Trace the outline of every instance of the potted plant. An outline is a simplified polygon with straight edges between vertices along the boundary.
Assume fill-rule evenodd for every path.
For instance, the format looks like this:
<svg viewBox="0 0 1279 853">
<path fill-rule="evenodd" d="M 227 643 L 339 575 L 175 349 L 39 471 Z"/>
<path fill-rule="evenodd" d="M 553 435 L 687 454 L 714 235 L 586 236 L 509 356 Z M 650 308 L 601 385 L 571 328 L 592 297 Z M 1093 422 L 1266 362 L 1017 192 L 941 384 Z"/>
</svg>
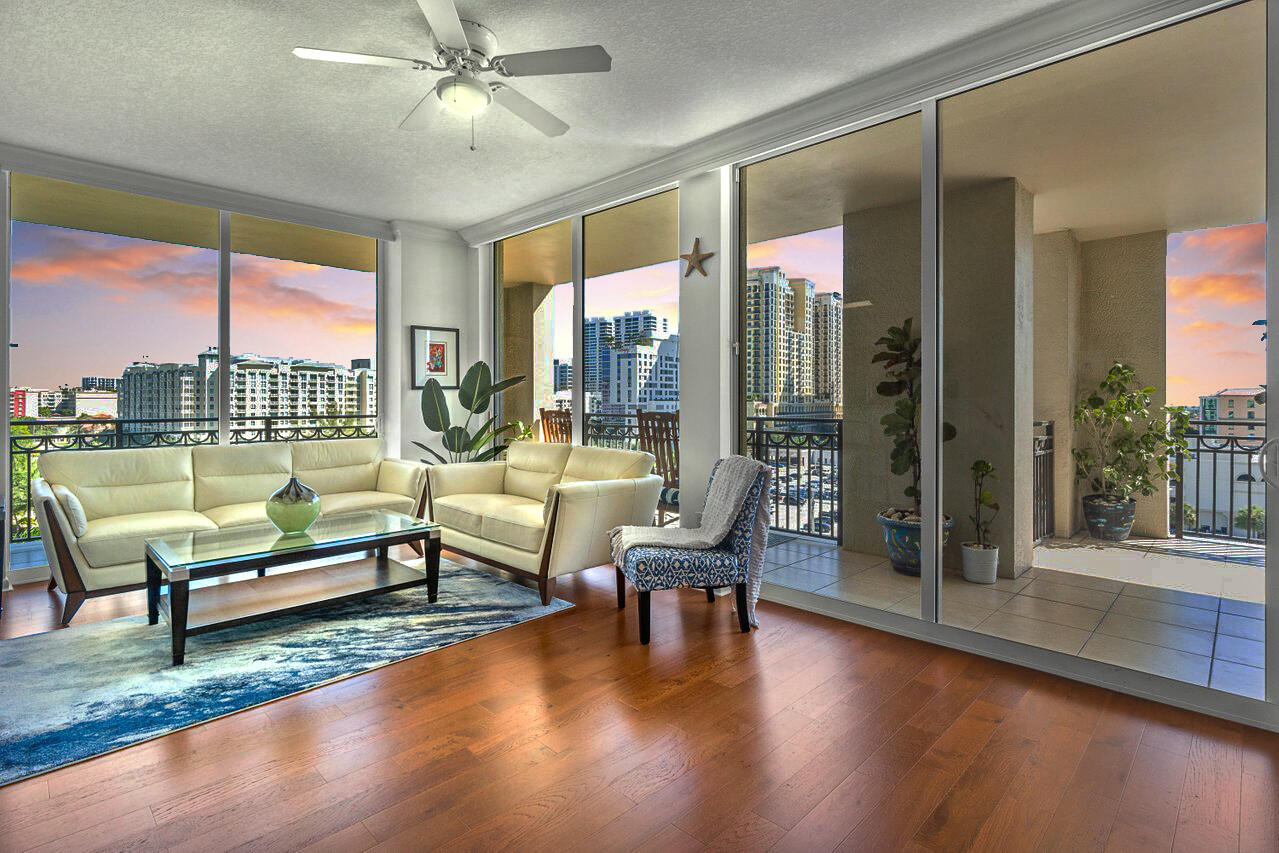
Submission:
<svg viewBox="0 0 1279 853">
<path fill-rule="evenodd" d="M 992 481 L 997 479 L 993 465 L 982 458 L 974 462 L 970 470 L 973 487 L 973 499 L 974 511 L 970 519 L 973 523 L 976 536 L 975 541 L 961 543 L 963 575 L 966 580 L 973 583 L 992 584 L 996 581 L 999 549 L 990 542 L 990 525 L 1000 509 L 992 491 L 986 486 L 988 480 Z M 990 511 L 988 518 L 984 513 L 985 509 Z"/>
<path fill-rule="evenodd" d="M 452 425 L 447 400 L 437 379 L 428 379 L 421 393 L 421 410 L 424 424 L 430 430 L 440 434 L 447 457 L 423 443 L 416 441 L 411 442 L 440 463 L 479 462 L 497 459 L 506 449 L 506 443 L 490 444 L 503 435 L 514 434 L 516 440 L 531 437 L 531 428 L 519 421 L 497 426 L 497 416 L 490 417 L 472 434 L 471 423 L 474 416 L 487 414 L 493 398 L 510 388 L 523 382 L 524 376 L 513 376 L 493 384 L 490 367 L 484 361 L 478 361 L 468 369 L 458 389 L 459 401 L 468 414 L 463 425 Z M 426 464 L 433 464 L 431 459 L 422 459 Z"/>
<path fill-rule="evenodd" d="M 1121 541 L 1129 537 L 1135 516 L 1135 495 L 1152 496 L 1158 483 L 1177 478 L 1171 465 L 1177 454 L 1189 450 L 1185 435 L 1189 427 L 1189 414 L 1184 407 L 1153 405 L 1154 387 L 1139 387 L 1133 367 L 1116 361 L 1096 391 L 1079 401 L 1074 411 L 1075 445 L 1072 454 L 1076 469 L 1076 481 L 1086 483 L 1091 492 L 1082 497 L 1083 510 L 1090 536 L 1111 541 Z"/>
<path fill-rule="evenodd" d="M 890 471 L 895 475 L 910 475 L 911 481 L 903 492 L 912 503 L 907 507 L 890 507 L 879 513 L 877 519 L 883 527 L 887 551 L 894 569 L 903 574 L 918 576 L 920 572 L 921 489 L 921 456 L 919 443 L 922 390 L 919 383 L 922 373 L 921 338 L 912 330 L 912 319 L 908 317 L 901 326 L 890 327 L 885 335 L 875 342 L 881 349 L 872 357 L 871 364 L 882 363 L 888 377 L 877 385 L 876 392 L 883 397 L 896 399 L 893 410 L 881 419 L 884 434 L 894 442 L 890 458 Z M 949 441 L 956 436 L 955 427 L 945 422 L 942 426 L 942 441 Z M 955 521 L 946 516 L 943 523 L 943 543 Z"/>
</svg>

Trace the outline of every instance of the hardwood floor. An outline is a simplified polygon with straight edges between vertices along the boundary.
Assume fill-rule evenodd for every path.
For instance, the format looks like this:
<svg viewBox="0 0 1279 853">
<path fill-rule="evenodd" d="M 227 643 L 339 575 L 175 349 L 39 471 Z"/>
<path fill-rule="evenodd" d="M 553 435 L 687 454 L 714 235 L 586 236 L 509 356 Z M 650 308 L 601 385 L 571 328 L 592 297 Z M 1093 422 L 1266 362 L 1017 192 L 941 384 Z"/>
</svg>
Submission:
<svg viewBox="0 0 1279 853">
<path fill-rule="evenodd" d="M 740 634 L 728 598 L 709 604 L 700 590 L 653 595 L 652 645 L 639 645 L 634 591 L 624 612 L 616 609 L 613 571 L 601 568 L 561 581 L 556 594 L 579 605 L 573 609 L 0 789 L 0 850 L 420 850 L 424 849 L 619 850 L 1260 850 L 1279 849 L 1279 736 L 789 608 L 761 603 L 762 631 Z M 1 636 L 51 628 L 58 603 L 40 584 L 7 595 Z M 145 611 L 141 594 L 86 603 L 76 623 Z"/>
</svg>

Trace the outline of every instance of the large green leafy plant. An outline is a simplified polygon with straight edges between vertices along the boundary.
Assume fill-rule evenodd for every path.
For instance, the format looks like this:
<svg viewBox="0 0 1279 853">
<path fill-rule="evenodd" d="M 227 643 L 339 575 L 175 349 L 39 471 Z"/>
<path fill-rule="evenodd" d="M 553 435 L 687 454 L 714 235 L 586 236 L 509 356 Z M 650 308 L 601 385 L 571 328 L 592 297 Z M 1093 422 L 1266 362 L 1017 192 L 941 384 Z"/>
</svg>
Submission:
<svg viewBox="0 0 1279 853">
<path fill-rule="evenodd" d="M 525 438 L 531 436 L 531 430 L 520 421 L 497 425 L 497 416 L 490 416 L 472 433 L 472 422 L 477 417 L 485 418 L 494 398 L 525 380 L 524 376 L 512 376 L 494 384 L 489 366 L 484 361 L 476 361 L 465 374 L 458 390 L 459 401 L 468 413 L 465 422 L 459 425 L 452 424 L 447 400 L 441 385 L 436 379 L 428 379 L 421 393 L 421 410 L 424 424 L 429 430 L 440 434 L 447 457 L 422 442 L 412 441 L 415 445 L 432 456 L 440 463 L 477 462 L 495 460 L 506 450 L 507 444 L 498 440 L 506 436 Z M 422 459 L 429 464 L 432 460 Z"/>
<path fill-rule="evenodd" d="M 881 349 L 872 357 L 871 363 L 882 363 L 888 378 L 878 383 L 876 390 L 879 395 L 896 399 L 893 410 L 881 419 L 884 434 L 894 442 L 890 458 L 890 470 L 895 475 L 910 475 L 911 481 L 903 492 L 912 502 L 913 513 L 920 516 L 922 456 L 920 451 L 921 387 L 922 366 L 921 339 L 912 329 L 912 318 L 907 317 L 900 327 L 894 325 L 874 344 Z M 949 441 L 955 437 L 956 431 L 952 424 L 942 423 L 942 441 Z"/>
<path fill-rule="evenodd" d="M 1178 453 L 1187 453 L 1188 446 L 1185 436 L 1189 426 L 1190 414 L 1184 407 L 1169 406 L 1158 407 L 1153 404 L 1154 387 L 1141 387 L 1131 366 L 1115 361 L 1095 392 L 1080 400 L 1074 410 L 1075 446 L 1072 453 L 1076 468 L 1076 480 L 1082 482 L 1108 502 L 1126 502 L 1135 494 L 1152 496 L 1158 482 L 1177 478 L 1171 464 Z"/>
</svg>

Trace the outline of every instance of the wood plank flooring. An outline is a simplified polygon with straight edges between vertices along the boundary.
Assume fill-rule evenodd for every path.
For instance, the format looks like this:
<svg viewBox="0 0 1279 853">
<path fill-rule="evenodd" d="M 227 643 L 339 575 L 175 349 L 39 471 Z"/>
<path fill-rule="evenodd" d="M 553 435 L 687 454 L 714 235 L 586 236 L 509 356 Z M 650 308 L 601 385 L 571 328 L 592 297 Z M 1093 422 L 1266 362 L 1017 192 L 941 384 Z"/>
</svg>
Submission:
<svg viewBox="0 0 1279 853">
<path fill-rule="evenodd" d="M 348 851 L 389 850 L 853 850 L 1279 850 L 1279 736 L 785 607 L 761 604 L 762 631 L 741 635 L 727 598 L 709 605 L 700 591 L 653 594 L 652 645 L 639 646 L 634 592 L 624 612 L 616 610 L 612 569 L 600 568 L 560 582 L 558 593 L 576 608 L 0 789 L 0 850 Z M 46 630 L 55 624 L 60 600 L 36 584 L 7 593 L 0 637 Z M 139 594 L 86 602 L 76 624 L 145 611 Z"/>
</svg>

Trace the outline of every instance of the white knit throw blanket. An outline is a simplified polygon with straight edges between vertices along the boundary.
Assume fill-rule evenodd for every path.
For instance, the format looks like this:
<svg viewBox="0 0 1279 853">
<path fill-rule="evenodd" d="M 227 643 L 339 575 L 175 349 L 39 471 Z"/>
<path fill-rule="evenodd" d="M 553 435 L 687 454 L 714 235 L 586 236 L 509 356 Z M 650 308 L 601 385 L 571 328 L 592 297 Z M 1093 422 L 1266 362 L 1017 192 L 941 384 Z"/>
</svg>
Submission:
<svg viewBox="0 0 1279 853">
<path fill-rule="evenodd" d="M 636 547 L 665 547 L 701 550 L 715 548 L 727 537 L 751 487 L 760 473 L 764 474 L 764 486 L 755 516 L 748 572 L 748 614 L 752 625 L 758 625 L 754 612 L 760 589 L 768 530 L 770 526 L 770 504 L 771 468 L 757 461 L 736 455 L 721 460 L 718 464 L 706 498 L 700 528 L 673 528 L 646 526 L 621 526 L 610 531 L 614 564 L 621 566 L 628 551 Z"/>
</svg>

